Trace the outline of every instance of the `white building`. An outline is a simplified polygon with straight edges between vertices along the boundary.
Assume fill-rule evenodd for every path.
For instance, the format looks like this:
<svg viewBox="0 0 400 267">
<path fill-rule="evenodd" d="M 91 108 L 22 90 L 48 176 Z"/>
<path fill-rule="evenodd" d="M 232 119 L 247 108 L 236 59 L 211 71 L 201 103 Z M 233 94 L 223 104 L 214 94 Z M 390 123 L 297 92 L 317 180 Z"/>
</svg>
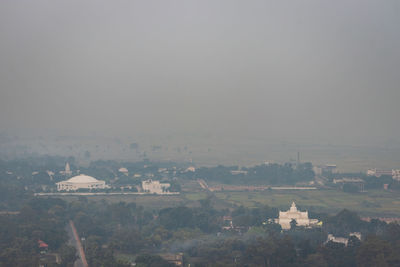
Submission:
<svg viewBox="0 0 400 267">
<path fill-rule="evenodd" d="M 392 176 L 393 174 L 393 170 L 390 170 L 386 169 L 388 170 L 379 169 L 373 168 L 375 169 L 368 169 L 367 172 L 367 176 L 374 176 L 379 178 L 380 177 L 383 175 Z"/>
<path fill-rule="evenodd" d="M 315 174 L 315 175 L 320 176 L 322 175 L 322 168 L 318 166 L 313 166 L 313 170 Z"/>
<path fill-rule="evenodd" d="M 393 169 L 392 172 L 392 178 L 395 180 L 400 181 L 400 169 Z"/>
<path fill-rule="evenodd" d="M 302 226 L 309 227 L 318 223 L 318 219 L 309 219 L 308 216 L 308 211 L 302 212 L 297 210 L 297 208 L 294 202 L 293 202 L 289 210 L 287 211 L 279 211 L 279 218 L 274 221 L 279 224 L 280 224 L 283 230 L 288 230 L 292 227 L 291 226 L 290 224 L 292 220 L 296 220 L 297 226 Z"/>
<path fill-rule="evenodd" d="M 72 175 L 72 171 L 71 171 L 69 163 L 67 162 L 65 166 L 65 170 L 64 171 L 60 171 L 59 173 L 66 176 L 70 176 Z"/>
<path fill-rule="evenodd" d="M 89 176 L 81 174 L 81 175 L 76 176 L 69 179 L 68 180 L 56 183 L 58 192 L 63 190 L 68 191 L 74 191 L 80 189 L 103 189 L 107 188 L 105 181 L 95 179 L 94 177 Z"/>
<path fill-rule="evenodd" d="M 196 170 L 197 169 L 193 166 L 188 167 L 185 171 L 186 172 L 195 172 Z"/>
<path fill-rule="evenodd" d="M 127 175 L 129 174 L 129 172 L 127 168 L 123 167 L 122 167 L 120 168 L 119 168 L 118 172 L 119 170 L 119 172 L 124 174 Z"/>
<path fill-rule="evenodd" d="M 324 243 L 332 242 L 337 243 L 341 243 L 345 245 L 346 247 L 348 244 L 348 242 L 350 237 L 354 236 L 360 240 L 361 240 L 361 233 L 357 232 L 354 232 L 349 234 L 349 238 L 339 237 L 336 237 L 332 234 L 328 234 L 327 241 Z"/>
<path fill-rule="evenodd" d="M 170 184 L 168 183 L 160 183 L 160 181 L 154 181 L 150 179 L 149 180 L 143 181 L 142 182 L 142 187 L 143 191 L 151 193 L 160 194 L 164 193 L 170 186 Z"/>
<path fill-rule="evenodd" d="M 232 170 L 229 172 L 233 175 L 241 175 L 239 174 L 247 175 L 248 173 L 248 171 L 240 170 Z"/>
<path fill-rule="evenodd" d="M 400 169 L 384 170 L 382 170 L 374 168 L 375 169 L 368 169 L 367 171 L 367 175 L 370 176 L 374 176 L 379 178 L 380 177 L 383 175 L 390 176 L 392 176 L 393 179 L 396 180 L 400 181 Z"/>
</svg>

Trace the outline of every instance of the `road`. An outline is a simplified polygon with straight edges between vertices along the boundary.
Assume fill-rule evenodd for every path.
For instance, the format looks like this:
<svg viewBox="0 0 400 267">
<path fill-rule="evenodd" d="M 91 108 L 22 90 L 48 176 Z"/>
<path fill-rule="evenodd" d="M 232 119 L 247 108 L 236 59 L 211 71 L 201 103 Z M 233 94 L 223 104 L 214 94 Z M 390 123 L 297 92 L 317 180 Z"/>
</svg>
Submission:
<svg viewBox="0 0 400 267">
<path fill-rule="evenodd" d="M 207 190 L 210 191 L 210 190 L 206 182 L 202 179 L 198 179 L 197 181 L 202 188 Z"/>
<path fill-rule="evenodd" d="M 74 262 L 74 267 L 88 267 L 88 266 L 84 252 L 83 248 L 78 235 L 76 231 L 75 227 L 72 221 L 71 220 L 67 226 L 67 231 L 69 238 L 68 245 L 75 247 L 77 252 L 78 252 L 78 259 Z"/>
</svg>

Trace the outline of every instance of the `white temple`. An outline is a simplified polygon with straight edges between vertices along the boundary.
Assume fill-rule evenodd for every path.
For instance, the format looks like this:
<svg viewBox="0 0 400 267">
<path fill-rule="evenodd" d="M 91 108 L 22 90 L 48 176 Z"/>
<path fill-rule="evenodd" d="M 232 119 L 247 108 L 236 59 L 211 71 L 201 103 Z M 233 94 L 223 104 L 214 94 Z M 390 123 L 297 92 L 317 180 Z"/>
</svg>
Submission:
<svg viewBox="0 0 400 267">
<path fill-rule="evenodd" d="M 69 163 L 67 162 L 65 166 L 65 170 L 64 171 L 60 171 L 59 173 L 66 176 L 70 176 L 72 175 L 72 171 L 71 171 Z"/>
<path fill-rule="evenodd" d="M 297 226 L 302 226 L 309 227 L 318 223 L 318 219 L 309 219 L 308 216 L 308 211 L 302 212 L 303 211 L 298 211 L 295 203 L 293 202 L 289 210 L 287 211 L 279 211 L 279 218 L 274 221 L 279 224 L 280 224 L 283 230 L 288 230 L 291 228 L 290 221 L 295 220 L 297 224 Z"/>
</svg>

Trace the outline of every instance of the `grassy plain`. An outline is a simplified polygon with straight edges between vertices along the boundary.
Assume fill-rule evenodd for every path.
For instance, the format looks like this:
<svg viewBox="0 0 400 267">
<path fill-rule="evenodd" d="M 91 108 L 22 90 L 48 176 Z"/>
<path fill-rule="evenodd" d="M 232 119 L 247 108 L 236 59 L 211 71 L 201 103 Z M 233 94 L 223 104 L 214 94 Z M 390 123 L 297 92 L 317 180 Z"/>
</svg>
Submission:
<svg viewBox="0 0 400 267">
<path fill-rule="evenodd" d="M 127 202 L 135 202 L 136 204 L 152 210 L 156 210 L 169 207 L 184 206 L 194 207 L 199 205 L 199 200 L 204 199 L 211 195 L 213 196 L 215 208 L 220 209 L 231 208 L 242 205 L 248 207 L 255 207 L 263 205 L 267 205 L 284 210 L 288 209 L 292 201 L 295 201 L 300 209 L 318 212 L 324 212 L 333 214 L 345 208 L 358 212 L 361 216 L 400 217 L 400 194 L 387 191 L 379 190 L 360 193 L 346 193 L 336 190 L 267 190 L 265 191 L 230 191 L 212 192 L 200 191 L 184 192 L 180 195 L 172 196 L 143 195 L 107 196 L 86 196 L 88 200 L 113 202 L 114 203 L 122 201 Z M 78 200 L 78 197 L 60 197 L 68 201 Z"/>
<path fill-rule="evenodd" d="M 266 190 L 268 191 L 248 192 L 216 192 L 215 196 L 219 199 L 232 205 L 242 205 L 248 207 L 256 207 L 262 205 L 267 205 L 285 210 L 288 209 L 292 201 L 295 201 L 298 206 L 302 209 L 306 209 L 310 211 L 320 212 L 335 213 L 345 208 L 358 212 L 361 216 L 387 216 L 400 217 L 400 195 L 392 192 L 384 191 L 371 191 L 367 192 L 350 194 L 335 190 L 312 190 L 308 191 L 294 190 Z"/>
</svg>

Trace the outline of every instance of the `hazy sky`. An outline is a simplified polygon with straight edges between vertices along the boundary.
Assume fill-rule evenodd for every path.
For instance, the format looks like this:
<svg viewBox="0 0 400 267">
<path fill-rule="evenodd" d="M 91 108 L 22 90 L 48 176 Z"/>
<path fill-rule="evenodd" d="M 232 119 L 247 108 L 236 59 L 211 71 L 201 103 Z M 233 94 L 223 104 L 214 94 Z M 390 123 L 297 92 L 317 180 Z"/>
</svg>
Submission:
<svg viewBox="0 0 400 267">
<path fill-rule="evenodd" d="M 1 0 L 0 5 L 0 116 L 1 130 L 19 128 L 70 130 L 78 135 L 94 131 L 113 135 L 143 133 L 192 133 L 196 132 L 278 139 L 305 138 L 339 143 L 353 140 L 363 142 L 400 141 L 400 2 L 396 0 L 319 1 L 236 1 L 230 0 L 172 1 L 168 0 L 152 1 L 81 1 L 66 0 L 32 1 Z"/>
</svg>

